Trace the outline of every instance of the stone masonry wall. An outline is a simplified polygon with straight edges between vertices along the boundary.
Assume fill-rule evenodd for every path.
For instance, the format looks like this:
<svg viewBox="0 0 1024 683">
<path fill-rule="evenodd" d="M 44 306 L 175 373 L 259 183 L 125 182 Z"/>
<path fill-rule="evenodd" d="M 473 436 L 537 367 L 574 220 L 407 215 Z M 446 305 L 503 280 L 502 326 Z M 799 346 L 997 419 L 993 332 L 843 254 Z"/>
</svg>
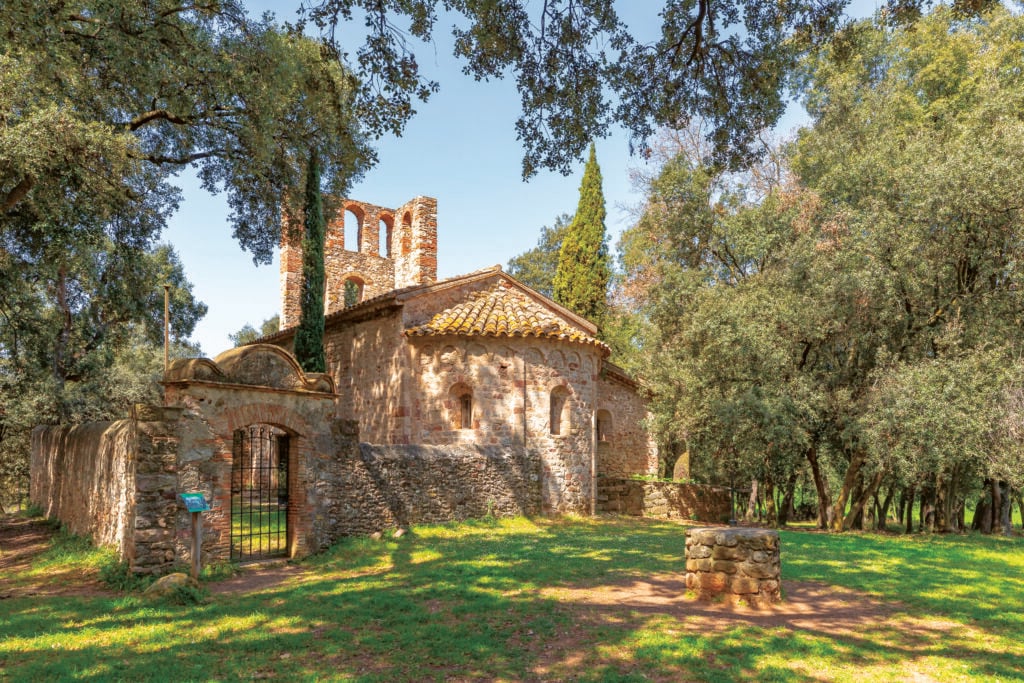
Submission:
<svg viewBox="0 0 1024 683">
<path fill-rule="evenodd" d="M 437 208 L 435 198 L 417 197 L 396 210 L 347 199 L 341 200 L 336 214 L 328 222 L 325 238 L 325 312 L 329 314 L 344 308 L 344 285 L 350 278 L 363 286 L 361 300 L 366 300 L 405 286 L 435 282 L 437 275 Z M 301 230 L 290 230 L 282 226 L 280 275 L 281 291 L 281 312 L 280 329 L 298 325 L 301 308 L 302 264 Z M 356 218 L 358 251 L 345 249 L 345 213 L 350 213 Z M 381 243 L 381 225 L 385 230 L 385 241 Z"/>
<path fill-rule="evenodd" d="M 727 488 L 695 484 L 637 480 L 613 477 L 598 477 L 597 509 L 598 513 L 611 513 L 667 519 L 694 520 L 709 523 L 727 523 L 731 515 L 731 495 Z"/>
<path fill-rule="evenodd" d="M 435 282 L 437 278 L 437 202 L 434 198 L 418 196 L 397 209 L 394 214 L 395 218 L 395 236 L 392 243 L 391 257 L 394 262 L 394 287 L 399 288 Z"/>
<path fill-rule="evenodd" d="M 132 502 L 134 491 L 135 467 L 133 462 L 134 430 L 130 419 L 112 422 L 100 422 L 74 426 L 40 426 L 33 431 L 30 467 L 31 486 L 30 495 L 32 502 L 41 507 L 46 517 L 60 519 L 72 533 L 91 537 L 99 544 L 117 547 L 120 553 L 130 552 L 132 541 Z"/>
<path fill-rule="evenodd" d="M 470 446 L 378 446 L 362 443 L 358 451 L 339 453 L 337 458 L 314 466 L 314 493 L 318 504 L 313 522 L 314 534 L 325 545 L 341 536 L 363 534 L 421 523 L 435 523 L 494 515 L 503 516 L 537 514 L 540 510 L 538 461 L 507 449 Z"/>
<path fill-rule="evenodd" d="M 198 381 L 165 383 L 165 403 L 181 409 L 180 417 L 174 427 L 178 435 L 176 485 L 178 491 L 202 492 L 210 503 L 211 510 L 203 514 L 203 542 L 204 562 L 229 560 L 230 554 L 230 494 L 234 431 L 255 424 L 273 425 L 289 434 L 288 507 L 288 550 L 291 557 L 302 556 L 324 545 L 324 539 L 317 537 L 312 525 L 319 505 L 310 471 L 322 469 L 323 465 L 355 448 L 355 441 L 339 442 L 331 426 L 335 423 L 336 401 L 335 395 Z M 181 561 L 190 562 L 190 518 L 183 506 L 178 506 L 175 526 L 176 555 Z"/>
<path fill-rule="evenodd" d="M 781 571 L 779 534 L 775 529 L 734 528 L 697 528 L 686 530 L 686 585 L 702 599 L 723 599 L 729 604 L 746 603 L 753 607 L 767 607 L 781 600 Z"/>
<path fill-rule="evenodd" d="M 611 424 L 606 440 L 597 442 L 597 476 L 627 476 L 635 474 L 656 474 L 658 469 L 658 459 L 656 443 L 644 427 L 644 420 L 648 417 L 647 404 L 635 384 L 629 382 L 614 372 L 605 371 L 601 374 L 598 390 L 599 394 L 598 409 L 605 412 Z"/>
<path fill-rule="evenodd" d="M 418 388 L 413 404 L 413 441 L 431 445 L 467 444 L 524 448 L 540 460 L 543 512 L 589 514 L 591 494 L 591 458 L 593 451 L 593 413 L 597 390 L 595 369 L 600 361 L 596 348 L 532 339 L 449 336 L 410 339 L 417 374 L 411 383 Z M 452 394 L 455 387 L 467 387 L 472 393 L 472 427 L 467 429 L 458 424 L 459 399 Z M 560 388 L 567 393 L 567 406 L 563 412 L 560 433 L 552 434 L 550 409 L 553 390 Z"/>
</svg>

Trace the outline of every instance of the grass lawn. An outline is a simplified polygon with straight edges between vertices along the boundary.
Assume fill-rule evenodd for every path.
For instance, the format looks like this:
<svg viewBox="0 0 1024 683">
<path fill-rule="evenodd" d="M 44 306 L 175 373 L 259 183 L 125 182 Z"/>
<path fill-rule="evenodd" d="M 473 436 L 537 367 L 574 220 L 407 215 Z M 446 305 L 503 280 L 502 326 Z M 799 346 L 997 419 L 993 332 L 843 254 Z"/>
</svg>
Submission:
<svg viewBox="0 0 1024 683">
<path fill-rule="evenodd" d="M 782 533 L 784 591 L 818 582 L 841 601 L 864 600 L 881 607 L 882 617 L 834 623 L 829 608 L 776 622 L 749 611 L 714 613 L 682 594 L 662 595 L 656 604 L 604 601 L 609 586 L 626 588 L 683 570 L 684 529 L 677 524 L 613 518 L 593 519 L 515 519 L 420 527 L 398 540 L 351 539 L 302 564 L 307 570 L 280 585 L 244 593 L 220 594 L 197 606 L 151 603 L 134 594 L 117 597 L 25 597 L 0 600 L 0 681 L 89 680 L 342 680 L 385 681 L 548 680 L 621 681 L 1024 680 L 1024 541 L 1018 538 L 884 536 L 791 531 Z M 94 551 L 64 552 L 63 563 L 95 562 Z"/>
</svg>

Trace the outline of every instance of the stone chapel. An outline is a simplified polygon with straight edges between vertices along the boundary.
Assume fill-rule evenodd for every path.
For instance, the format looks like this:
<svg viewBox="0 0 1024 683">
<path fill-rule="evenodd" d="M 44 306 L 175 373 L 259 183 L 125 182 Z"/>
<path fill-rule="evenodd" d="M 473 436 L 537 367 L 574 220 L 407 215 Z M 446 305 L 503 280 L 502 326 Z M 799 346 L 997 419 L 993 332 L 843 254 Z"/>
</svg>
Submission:
<svg viewBox="0 0 1024 683">
<path fill-rule="evenodd" d="M 437 281 L 437 201 L 420 195 L 395 210 L 351 200 L 342 201 L 339 214 L 329 221 L 325 241 L 325 350 L 329 373 L 342 397 L 339 418 L 358 422 L 360 442 L 391 445 L 472 445 L 524 450 L 540 455 L 542 510 L 547 513 L 593 513 L 596 477 L 657 473 L 657 449 L 643 426 L 647 405 L 629 374 L 608 361 L 609 347 L 596 338 L 596 326 L 495 267 Z M 281 331 L 259 341 L 291 349 L 300 309 L 302 257 L 301 238 L 284 231 L 281 246 Z M 358 252 L 344 249 L 344 211 L 356 218 Z"/>
<path fill-rule="evenodd" d="M 373 534 L 389 528 L 486 516 L 613 512 L 678 516 L 697 510 L 710 520 L 729 519 L 728 492 L 707 493 L 630 480 L 630 475 L 656 473 L 658 452 L 643 426 L 647 407 L 636 382 L 608 360 L 610 349 L 596 337 L 597 327 L 494 267 L 438 281 L 436 200 L 420 196 L 395 210 L 347 200 L 341 207 L 358 218 L 358 251 L 344 249 L 344 213 L 331 221 L 326 239 L 326 373 L 304 373 L 291 353 L 300 306 L 302 244 L 283 230 L 281 266 L 281 330 L 253 344 L 225 351 L 214 358 L 176 359 L 164 372 L 162 405 L 137 405 L 124 420 L 37 427 L 32 435 L 31 498 L 50 517 L 61 519 L 72 531 L 114 548 L 134 572 L 160 574 L 191 561 L 195 515 L 202 515 L 201 555 L 208 562 L 246 562 L 310 554 L 346 536 Z M 202 511 L 186 510 L 185 497 L 206 504 Z"/>
</svg>

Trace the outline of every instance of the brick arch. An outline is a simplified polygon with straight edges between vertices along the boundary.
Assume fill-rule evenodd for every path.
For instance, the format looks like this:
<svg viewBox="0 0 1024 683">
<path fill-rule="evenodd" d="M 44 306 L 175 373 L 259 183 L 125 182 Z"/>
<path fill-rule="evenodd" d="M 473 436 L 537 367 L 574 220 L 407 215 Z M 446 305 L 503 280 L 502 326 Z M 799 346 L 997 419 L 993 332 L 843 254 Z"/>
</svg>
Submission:
<svg viewBox="0 0 1024 683">
<path fill-rule="evenodd" d="M 394 213 L 390 211 L 381 211 L 378 216 L 380 224 L 383 228 L 383 239 L 379 239 L 379 248 L 378 255 L 385 258 L 394 258 L 393 247 L 393 242 L 395 219 Z"/>
<path fill-rule="evenodd" d="M 399 231 L 399 237 L 400 245 L 398 255 L 404 257 L 410 255 L 413 248 L 412 211 L 407 209 L 402 215 Z"/>
<path fill-rule="evenodd" d="M 311 424 L 300 414 L 275 402 L 269 402 L 251 403 L 224 409 L 222 415 L 227 430 L 231 435 L 238 429 L 253 424 L 267 424 L 282 429 L 290 435 L 302 438 L 313 434 L 315 430 Z"/>
<path fill-rule="evenodd" d="M 356 221 L 355 249 L 349 249 L 345 247 L 345 251 L 350 251 L 359 252 L 363 241 L 362 236 L 363 228 L 366 217 L 366 211 L 362 203 L 350 200 L 345 200 L 342 205 L 342 226 L 344 231 L 344 213 L 351 213 Z M 349 244 L 349 234 L 343 235 L 343 244 Z"/>
</svg>

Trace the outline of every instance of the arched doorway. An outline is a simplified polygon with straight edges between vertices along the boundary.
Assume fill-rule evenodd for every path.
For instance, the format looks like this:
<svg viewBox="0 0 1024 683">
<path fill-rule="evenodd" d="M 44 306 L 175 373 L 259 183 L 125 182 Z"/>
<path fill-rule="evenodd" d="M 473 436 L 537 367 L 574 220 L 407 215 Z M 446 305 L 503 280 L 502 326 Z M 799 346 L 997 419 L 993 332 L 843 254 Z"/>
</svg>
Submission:
<svg viewBox="0 0 1024 683">
<path fill-rule="evenodd" d="M 231 485 L 231 514 L 230 557 L 233 562 L 244 562 L 288 556 L 289 454 L 289 435 L 282 430 L 269 424 L 253 424 L 234 431 Z"/>
</svg>

